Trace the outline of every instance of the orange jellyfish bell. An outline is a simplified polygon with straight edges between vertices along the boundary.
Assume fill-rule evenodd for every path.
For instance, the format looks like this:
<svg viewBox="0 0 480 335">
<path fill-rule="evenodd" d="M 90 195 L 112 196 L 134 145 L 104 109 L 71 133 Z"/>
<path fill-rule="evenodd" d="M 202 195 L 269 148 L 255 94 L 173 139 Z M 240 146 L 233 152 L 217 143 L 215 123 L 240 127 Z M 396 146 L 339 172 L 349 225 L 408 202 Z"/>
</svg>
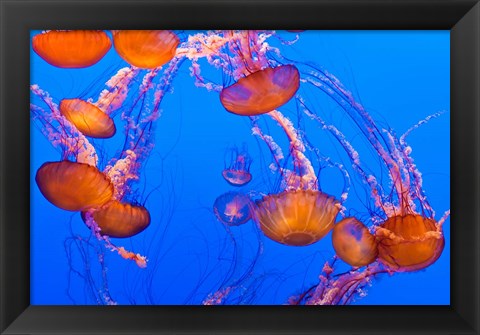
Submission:
<svg viewBox="0 0 480 335">
<path fill-rule="evenodd" d="M 266 196 L 261 200 L 256 203 L 255 213 L 254 217 L 264 234 L 271 239 L 282 244 L 293 246 L 305 246 L 317 242 L 323 237 L 333 228 L 335 219 L 340 209 L 339 203 L 333 197 L 319 191 L 311 190 L 296 190 L 292 191 L 285 191 L 279 194 Z"/>
<path fill-rule="evenodd" d="M 72 123 L 76 126 L 76 128 L 86 136 L 97 138 L 110 138 L 115 134 L 116 128 L 113 120 L 99 108 L 92 103 L 79 99 L 65 99 L 60 102 L 59 109 L 62 115 L 63 115 Z"/>
<path fill-rule="evenodd" d="M 252 116 L 267 113 L 287 103 L 295 94 L 299 87 L 300 78 L 298 69 L 292 65 L 285 65 L 274 68 L 267 68 L 253 73 L 245 77 L 240 79 L 234 84 L 223 89 L 220 94 L 220 100 L 225 109 L 232 113 L 245 116 Z"/>
<path fill-rule="evenodd" d="M 79 211 L 102 206 L 112 198 L 114 190 L 114 186 L 106 176 L 95 167 L 82 163 L 78 163 L 64 160 L 66 161 L 44 163 L 38 170 L 36 174 L 36 182 L 41 192 L 47 200 L 59 208 L 71 211 Z"/>
<path fill-rule="evenodd" d="M 95 210 L 91 214 L 97 225 L 101 229 L 100 233 L 111 237 L 120 238 L 125 238 L 133 236 L 145 230 L 149 225 L 151 220 L 149 212 L 145 207 L 137 205 L 133 205 L 126 203 L 122 203 L 116 200 L 115 200 L 108 203 L 99 209 Z M 86 212 L 81 212 L 82 220 L 86 221 Z"/>
<path fill-rule="evenodd" d="M 386 265 L 398 272 L 415 271 L 425 268 L 434 263 L 440 256 L 444 247 L 444 238 L 442 233 L 437 228 L 435 221 L 417 214 L 409 214 L 404 216 L 394 216 L 385 221 L 377 230 L 375 234 L 378 242 L 379 260 Z"/>
<path fill-rule="evenodd" d="M 34 36 L 32 40 L 32 46 L 34 51 L 43 59 L 51 65 L 62 68 L 82 68 L 90 66 L 98 62 L 108 51 L 111 47 L 111 42 L 109 37 L 104 31 L 90 30 L 71 30 L 67 31 L 59 30 L 51 30 Z"/>
<path fill-rule="evenodd" d="M 373 262 L 377 258 L 378 252 L 377 243 L 374 236 L 371 234 L 366 226 L 355 218 L 345 218 L 334 226 L 332 233 L 332 241 L 334 249 L 339 258 L 351 266 L 359 267 L 367 265 Z"/>
<path fill-rule="evenodd" d="M 145 68 L 152 69 L 163 65 L 170 61 L 175 55 L 177 47 L 180 41 L 176 34 L 168 30 L 112 30 L 114 45 L 117 52 L 125 61 L 134 66 L 141 68 Z"/>
</svg>

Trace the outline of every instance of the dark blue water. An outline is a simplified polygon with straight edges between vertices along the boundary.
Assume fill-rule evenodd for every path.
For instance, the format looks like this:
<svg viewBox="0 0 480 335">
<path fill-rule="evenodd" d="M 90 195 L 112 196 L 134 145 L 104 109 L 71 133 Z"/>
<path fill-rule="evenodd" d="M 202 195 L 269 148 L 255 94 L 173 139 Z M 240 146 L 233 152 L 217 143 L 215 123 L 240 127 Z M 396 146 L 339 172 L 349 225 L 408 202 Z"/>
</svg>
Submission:
<svg viewBox="0 0 480 335">
<path fill-rule="evenodd" d="M 161 103 L 162 115 L 156 124 L 153 150 L 140 169 L 140 181 L 133 185 L 132 199 L 146 204 L 153 221 L 145 231 L 132 238 L 111 240 L 115 244 L 148 257 L 148 267 L 144 269 L 108 250 L 92 236 L 78 213 L 67 212 L 54 206 L 43 197 L 35 182 L 35 172 L 45 161 L 60 161 L 61 155 L 42 134 L 37 123 L 31 123 L 31 303 L 35 305 L 96 304 L 107 292 L 118 304 L 199 304 L 211 293 L 234 284 L 236 288 L 229 303 L 260 304 L 284 304 L 290 296 L 300 293 L 316 283 L 324 263 L 334 257 L 330 234 L 311 246 L 295 247 L 282 245 L 265 238 L 252 221 L 240 226 L 227 228 L 214 217 L 213 206 L 216 198 L 231 190 L 253 194 L 278 192 L 278 178 L 268 169 L 272 156 L 263 142 L 252 134 L 250 120 L 226 112 L 220 103 L 218 94 L 195 86 L 186 60 L 182 65 L 172 83 L 173 89 Z M 275 37 L 268 42 L 279 47 L 285 57 L 299 64 L 310 62 L 336 76 L 383 128 L 391 128 L 399 135 L 424 118 L 437 112 L 445 112 L 413 132 L 407 139 L 416 165 L 423 177 L 423 188 L 438 220 L 450 206 L 450 162 L 449 31 L 307 31 L 300 34 L 299 40 L 291 46 L 284 45 Z M 355 299 L 354 304 L 400 304 L 449 305 L 450 299 L 450 219 L 444 224 L 445 248 L 441 256 L 432 266 L 416 272 L 377 276 L 364 297 Z M 59 69 L 48 64 L 31 51 L 31 82 L 48 91 L 55 101 L 79 96 L 96 98 L 104 83 L 120 68 L 128 66 L 112 49 L 100 62 L 87 69 Z M 312 88 L 301 86 L 299 93 L 315 108 L 315 112 L 345 131 L 348 140 L 361 153 L 362 163 L 388 186 L 387 171 L 372 148 L 368 146 L 359 131 L 348 125 L 348 118 L 326 98 Z M 317 125 L 298 116 L 298 106 L 292 101 L 279 109 L 306 133 L 311 143 L 334 161 L 349 166 L 343 147 Z M 247 146 L 251 159 L 252 182 L 242 187 L 233 187 L 222 178 L 222 171 L 230 162 L 229 148 Z M 352 185 L 346 205 L 347 212 L 366 220 L 372 203 L 367 186 L 351 173 Z M 124 132 L 118 131 L 112 139 L 93 141 L 103 164 L 120 153 Z M 340 197 L 345 178 L 337 170 L 327 168 L 322 171 L 320 182 L 323 191 Z M 285 134 L 264 115 L 260 119 L 284 151 L 289 153 Z M 219 84 L 226 80 L 220 71 L 201 62 L 203 76 Z M 295 34 L 279 32 L 281 39 L 293 40 Z M 118 130 L 123 128 L 119 115 L 115 119 Z M 100 267 L 99 257 L 104 258 L 105 269 Z M 185 41 L 188 31 L 179 34 Z M 340 270 L 348 270 L 347 266 L 340 263 Z"/>
</svg>

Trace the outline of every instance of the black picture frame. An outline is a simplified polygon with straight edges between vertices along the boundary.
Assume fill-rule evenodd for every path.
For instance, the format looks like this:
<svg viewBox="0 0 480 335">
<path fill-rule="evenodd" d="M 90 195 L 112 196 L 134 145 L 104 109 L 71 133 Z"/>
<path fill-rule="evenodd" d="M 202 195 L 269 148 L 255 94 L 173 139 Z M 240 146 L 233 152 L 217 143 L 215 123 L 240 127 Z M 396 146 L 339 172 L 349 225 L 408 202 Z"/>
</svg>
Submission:
<svg viewBox="0 0 480 335">
<path fill-rule="evenodd" d="M 5 334 L 208 334 L 455 334 L 480 334 L 480 275 L 479 165 L 480 153 L 480 3 L 476 0 L 386 1 L 378 0 L 256 0 L 208 0 L 147 1 L 119 0 L 80 1 L 64 0 L 0 0 L 1 47 L 0 138 L 0 212 L 0 333 Z M 34 29 L 99 29 L 337 29 L 451 29 L 451 258 L 451 306 L 348 306 L 344 307 L 302 306 L 116 306 L 111 307 L 81 306 L 30 306 L 29 295 L 30 200 L 29 165 L 30 146 L 29 125 L 29 30 Z"/>
</svg>

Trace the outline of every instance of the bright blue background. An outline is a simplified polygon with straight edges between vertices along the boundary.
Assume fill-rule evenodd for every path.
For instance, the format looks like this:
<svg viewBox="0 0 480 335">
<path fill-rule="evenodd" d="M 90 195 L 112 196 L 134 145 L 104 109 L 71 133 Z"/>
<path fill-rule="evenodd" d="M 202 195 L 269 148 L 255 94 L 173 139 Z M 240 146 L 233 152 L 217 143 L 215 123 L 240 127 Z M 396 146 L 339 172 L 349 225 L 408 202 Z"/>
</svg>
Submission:
<svg viewBox="0 0 480 335">
<path fill-rule="evenodd" d="M 152 224 L 145 232 L 127 240 L 111 239 L 116 244 L 146 255 L 149 260 L 147 269 L 140 269 L 109 251 L 105 251 L 109 289 L 113 298 L 124 304 L 198 304 L 210 293 L 217 290 L 226 278 L 226 285 L 240 278 L 255 258 L 259 234 L 251 221 L 241 227 L 232 227 L 230 236 L 213 215 L 212 205 L 219 195 L 236 189 L 225 182 L 221 175 L 228 147 L 247 143 L 252 159 L 252 182 L 239 190 L 246 192 L 253 190 L 267 193 L 273 190 L 267 168 L 272 159 L 265 145 L 252 135 L 249 120 L 225 112 L 216 94 L 194 86 L 186 61 L 173 81 L 173 91 L 162 103 L 163 116 L 158 120 L 154 151 L 141 172 L 142 181 L 137 186 L 139 201 L 145 201 L 152 217 Z M 307 31 L 300 34 L 300 40 L 291 47 L 283 45 L 275 38 L 270 39 L 272 45 L 279 46 L 286 57 L 304 62 L 313 62 L 341 80 L 344 84 L 383 127 L 390 126 L 400 135 L 420 120 L 438 111 L 446 113 L 414 131 L 406 140 L 413 149 L 412 156 L 424 179 L 423 187 L 438 219 L 450 208 L 450 165 L 449 31 Z M 31 303 L 35 305 L 54 304 L 95 304 L 91 292 L 101 290 L 97 258 L 94 248 L 83 248 L 85 259 L 81 259 L 79 249 L 73 248 L 72 259 L 67 258 L 69 238 L 78 235 L 88 240 L 89 232 L 78 214 L 60 210 L 48 202 L 40 193 L 33 177 L 43 162 L 60 160 L 60 153 L 52 147 L 32 121 L 31 136 Z M 241 283 L 250 298 L 246 303 L 265 304 L 284 304 L 287 299 L 316 283 L 324 262 L 334 255 L 329 234 L 318 243 L 302 248 L 283 246 L 262 237 L 263 253 L 257 260 L 252 277 Z M 379 276 L 368 289 L 366 297 L 356 300 L 355 304 L 450 304 L 450 219 L 443 227 L 447 245 L 437 263 L 420 272 Z M 55 100 L 80 96 L 97 98 L 104 82 L 121 67 L 127 66 L 112 49 L 103 60 L 88 69 L 58 69 L 48 64 L 31 51 L 31 82 L 48 91 Z M 386 178 L 386 168 L 380 169 L 375 152 L 365 146 L 357 130 L 349 129 L 345 116 L 317 91 L 303 86 L 299 92 L 313 104 L 315 111 L 339 127 L 345 124 L 345 133 L 353 145 L 359 149 L 363 163 Z M 310 121 L 304 128 L 312 142 L 336 161 L 349 165 L 340 146 Z M 346 206 L 364 218 L 368 213 L 362 202 L 369 190 L 355 178 Z M 106 161 L 116 154 L 123 134 L 119 130 L 113 139 L 93 141 Z M 323 189 L 339 197 L 343 180 L 338 172 L 329 170 L 321 181 Z M 222 75 L 216 70 L 202 63 L 202 75 L 221 85 Z M 93 277 L 87 283 L 69 269 L 84 271 L 86 263 L 92 266 Z M 287 153 L 285 136 L 268 120 L 272 135 Z M 291 103 L 279 109 L 295 121 L 296 106 Z M 296 34 L 278 32 L 281 38 L 292 40 Z M 237 257 L 233 257 L 233 241 L 231 235 L 235 242 Z M 121 121 L 116 119 L 118 129 Z"/>
</svg>

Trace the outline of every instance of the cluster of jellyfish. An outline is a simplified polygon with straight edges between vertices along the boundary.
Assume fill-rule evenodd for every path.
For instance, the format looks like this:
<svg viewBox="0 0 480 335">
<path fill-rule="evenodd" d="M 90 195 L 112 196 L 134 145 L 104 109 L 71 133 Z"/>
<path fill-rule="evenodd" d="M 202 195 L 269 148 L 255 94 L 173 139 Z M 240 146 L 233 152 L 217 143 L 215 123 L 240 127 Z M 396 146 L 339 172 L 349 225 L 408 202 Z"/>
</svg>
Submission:
<svg viewBox="0 0 480 335">
<path fill-rule="evenodd" d="M 60 210 L 79 212 L 84 223 L 105 247 L 142 268 L 146 268 L 149 256 L 133 252 L 112 242 L 111 238 L 128 238 L 147 230 L 151 223 L 150 209 L 136 199 L 132 186 L 142 178 L 141 167 L 152 151 L 155 125 L 161 117 L 161 103 L 182 63 L 188 61 L 194 85 L 217 95 L 226 113 L 231 113 L 250 125 L 252 134 L 269 153 L 266 171 L 276 176 L 278 183 L 273 192 L 260 192 L 248 188 L 261 177 L 250 172 L 253 161 L 246 144 L 240 141 L 226 151 L 224 169 L 219 171 L 230 191 L 218 196 L 213 205 L 213 215 L 232 235 L 239 226 L 250 224 L 265 238 L 292 248 L 308 247 L 329 236 L 336 255 L 318 269 L 318 281 L 302 292 L 293 290 L 285 305 L 330 305 L 349 304 L 364 293 L 363 289 L 378 275 L 420 271 L 434 263 L 441 256 L 445 243 L 442 226 L 450 212 L 437 219 L 422 187 L 422 176 L 414 164 L 406 136 L 435 115 L 421 121 L 400 137 L 381 127 L 334 75 L 306 63 L 294 62 L 282 56 L 281 50 L 271 45 L 268 40 L 276 37 L 275 31 L 218 31 L 196 32 L 185 37 L 168 30 L 144 31 L 59 31 L 49 30 L 33 36 L 32 45 L 34 52 L 52 66 L 65 69 L 89 67 L 98 62 L 113 46 L 116 53 L 130 65 L 121 69 L 108 80 L 102 90 L 90 92 L 88 98 L 64 98 L 58 101 L 37 85 L 31 84 L 32 101 L 30 113 L 44 135 L 61 153 L 59 160 L 46 162 L 36 172 L 36 183 L 42 195 Z M 360 155 L 339 126 L 330 123 L 300 91 L 302 86 L 324 96 L 339 108 L 375 152 L 388 175 L 389 189 L 370 171 L 374 169 L 362 163 Z M 373 210 L 370 218 L 349 216 L 345 205 L 352 181 L 368 186 Z M 299 122 L 309 122 L 332 139 L 349 160 L 348 165 L 336 162 L 317 149 L 323 144 L 313 145 Z M 227 282 L 201 299 L 202 304 L 227 304 L 242 284 L 240 280 Z M 122 125 L 126 136 L 119 154 L 102 163 L 98 151 L 102 140 L 112 137 Z M 343 190 L 338 194 L 329 194 L 322 190 L 319 166 L 335 169 L 343 176 Z M 208 65 L 221 72 L 225 80 L 220 84 L 204 78 L 201 69 Z M 287 154 L 267 126 L 266 120 L 280 129 L 288 140 Z M 297 119 L 290 118 L 280 110 L 287 102 L 296 105 Z M 335 269 L 340 261 L 350 266 L 348 271 L 339 274 Z M 294 41 L 281 41 L 292 45 L 303 31 L 291 31 Z M 104 297 L 102 303 L 114 303 L 114 297 Z M 119 114 L 122 124 L 113 121 Z M 258 258 L 265 246 L 258 248 Z"/>
</svg>

